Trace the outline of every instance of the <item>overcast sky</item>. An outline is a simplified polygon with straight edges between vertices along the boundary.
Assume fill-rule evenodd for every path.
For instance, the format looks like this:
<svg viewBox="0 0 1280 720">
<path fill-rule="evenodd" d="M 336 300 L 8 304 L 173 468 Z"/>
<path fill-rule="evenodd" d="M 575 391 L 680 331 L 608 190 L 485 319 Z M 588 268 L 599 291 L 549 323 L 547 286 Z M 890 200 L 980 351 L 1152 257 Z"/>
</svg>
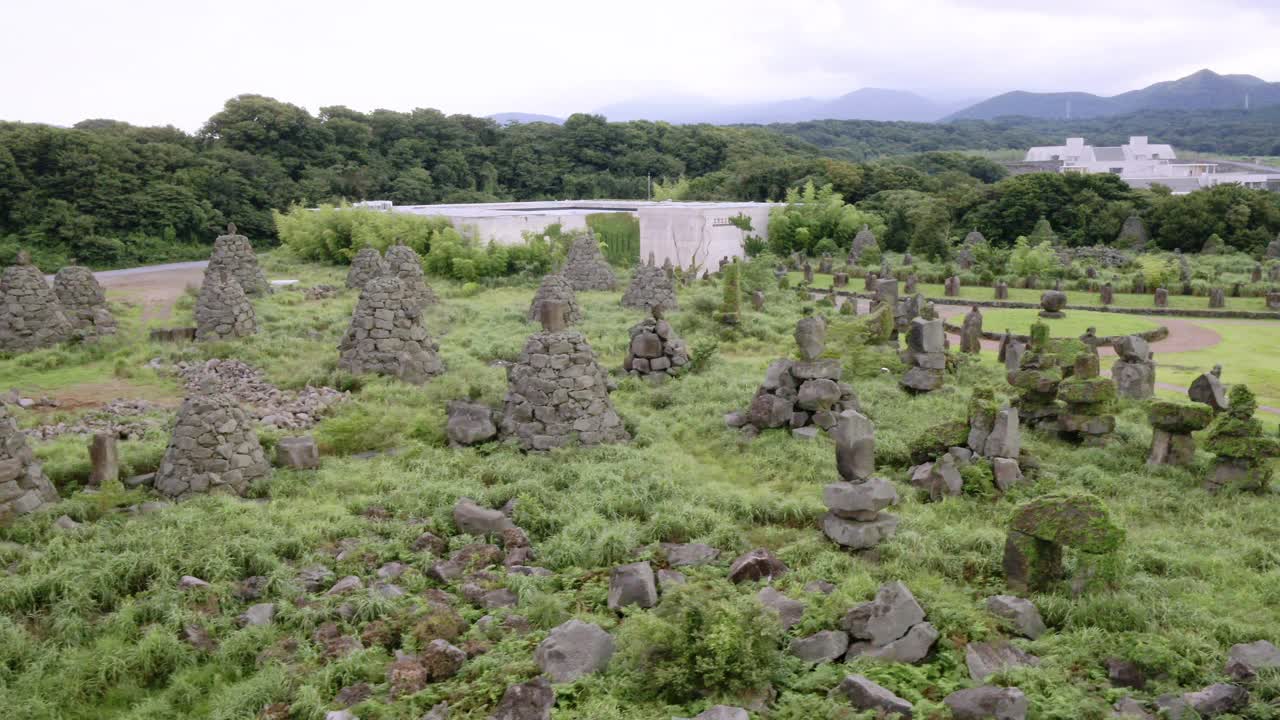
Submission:
<svg viewBox="0 0 1280 720">
<path fill-rule="evenodd" d="M 193 132 L 229 98 L 242 93 L 264 94 L 315 110 L 340 103 L 356 109 L 434 107 L 449 113 L 537 112 L 562 116 L 637 97 L 694 96 L 734 102 L 807 96 L 833 97 L 863 86 L 911 89 L 946 100 L 1013 90 L 1081 90 L 1110 95 L 1207 68 L 1280 80 L 1280 0 L 924 0 L 868 2 L 845 0 L 652 0 L 625 4 L 600 0 L 347 1 L 192 0 L 5 0 L 0 13 L 7 28 L 0 46 L 0 119 L 70 124 L 86 118 L 114 118 L 138 124 L 172 124 Z"/>
</svg>

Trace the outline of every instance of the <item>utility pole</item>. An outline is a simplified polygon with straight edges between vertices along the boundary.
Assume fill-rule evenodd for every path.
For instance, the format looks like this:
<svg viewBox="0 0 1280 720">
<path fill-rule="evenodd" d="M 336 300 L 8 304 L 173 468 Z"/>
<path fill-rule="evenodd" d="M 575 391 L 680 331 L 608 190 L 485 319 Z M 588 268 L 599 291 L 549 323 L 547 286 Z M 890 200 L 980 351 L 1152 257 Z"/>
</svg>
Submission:
<svg viewBox="0 0 1280 720">
<path fill-rule="evenodd" d="M 652 178 L 651 173 L 647 173 L 647 200 L 652 201 Z"/>
</svg>

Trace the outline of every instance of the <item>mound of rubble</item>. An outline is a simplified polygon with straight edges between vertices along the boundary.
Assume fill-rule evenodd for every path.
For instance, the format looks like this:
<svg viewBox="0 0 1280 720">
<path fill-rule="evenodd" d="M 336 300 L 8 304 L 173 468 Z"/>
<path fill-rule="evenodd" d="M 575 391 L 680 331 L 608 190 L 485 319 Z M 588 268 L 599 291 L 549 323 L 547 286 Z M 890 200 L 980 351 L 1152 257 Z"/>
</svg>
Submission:
<svg viewBox="0 0 1280 720">
<path fill-rule="evenodd" d="M 206 271 L 203 283 L 198 296 L 194 314 L 196 325 L 196 340 L 203 341 L 229 340 L 257 333 L 256 315 L 252 304 L 236 279 L 228 273 L 219 271 Z"/>
<path fill-rule="evenodd" d="M 171 368 L 181 377 L 188 392 L 193 393 L 210 387 L 214 392 L 227 395 L 246 408 L 248 412 L 264 424 L 286 429 L 305 429 L 313 426 L 336 404 L 349 398 L 349 394 L 329 387 L 306 387 L 301 390 L 281 390 L 267 380 L 261 370 L 239 360 L 214 358 L 204 362 L 179 362 Z"/>
</svg>

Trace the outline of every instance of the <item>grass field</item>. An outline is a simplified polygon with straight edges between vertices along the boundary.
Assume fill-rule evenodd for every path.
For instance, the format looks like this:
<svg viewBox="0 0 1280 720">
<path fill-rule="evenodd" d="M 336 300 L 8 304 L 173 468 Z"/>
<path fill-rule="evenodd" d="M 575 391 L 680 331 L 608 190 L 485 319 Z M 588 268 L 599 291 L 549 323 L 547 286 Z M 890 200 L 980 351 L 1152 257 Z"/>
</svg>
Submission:
<svg viewBox="0 0 1280 720">
<path fill-rule="evenodd" d="M 747 443 L 722 423 L 723 413 L 746 406 L 772 358 L 793 354 L 792 329 L 803 308 L 795 293 L 771 290 L 765 314 L 745 309 L 740 327 L 726 334 L 710 319 L 721 298 L 715 284 L 686 288 L 670 321 L 697 353 L 719 346 L 706 370 L 658 387 L 623 377 L 612 399 L 636 439 L 629 445 L 525 455 L 503 445 L 454 450 L 444 444 L 445 401 L 465 396 L 500 405 L 506 385 L 500 361 L 512 360 L 534 328 L 523 320 L 535 284 L 487 289 L 465 298 L 460 287 L 432 281 L 445 302 L 427 315 L 449 371 L 422 388 L 346 377 L 336 369 L 336 347 L 356 298 L 352 292 L 314 303 L 288 291 L 255 302 L 263 331 L 240 342 L 165 347 L 141 340 L 140 327 L 102 348 L 51 350 L 0 361 L 0 378 L 52 392 L 125 374 L 145 388 L 173 382 L 143 369 L 149 359 L 237 357 L 263 367 L 278 385 L 343 384 L 356 388 L 355 397 L 315 429 L 325 454 L 319 471 L 279 471 L 244 499 L 208 496 L 145 515 L 119 512 L 148 498 L 114 485 L 94 494 L 76 491 L 88 469 L 82 438 L 43 444 L 36 451 L 56 472 L 65 500 L 0 532 L 0 716 L 27 719 L 284 718 L 322 720 L 342 689 L 367 684 L 368 697 L 350 709 L 361 720 L 418 720 L 434 703 L 449 701 L 454 720 L 487 718 L 506 686 L 537 675 L 532 652 L 550 628 L 571 617 L 598 623 L 617 637 L 619 650 L 605 671 L 557 687 L 556 720 L 690 717 L 716 703 L 743 705 L 764 696 L 770 720 L 865 719 L 831 691 L 848 672 L 863 673 L 915 704 L 917 718 L 947 718 L 941 698 L 972 683 L 964 667 L 964 644 L 1005 636 L 1000 624 L 982 609 L 984 597 L 1005 591 L 1000 560 L 1008 519 L 1017 503 L 1051 491 L 1086 490 L 1102 497 L 1128 536 L 1120 551 L 1101 561 L 1068 553 L 1067 566 L 1088 583 L 1077 593 L 1067 581 L 1033 597 L 1051 631 L 1037 641 L 1012 641 L 1042 658 L 1039 666 L 1001 673 L 992 680 L 1022 688 L 1036 720 L 1102 719 L 1123 694 L 1148 699 L 1221 681 L 1226 652 L 1233 643 L 1280 639 L 1280 494 L 1207 494 L 1200 486 L 1211 458 L 1201 452 L 1193 469 L 1150 469 L 1143 463 L 1152 436 L 1140 404 L 1121 404 L 1116 437 L 1106 449 L 1083 449 L 1028 431 L 1023 446 L 1041 462 L 1031 481 L 1000 497 L 982 472 L 968 473 L 965 495 L 934 503 L 917 496 L 907 482 L 910 449 L 943 421 L 963 419 L 974 386 L 1010 392 L 995 364 L 960 362 L 944 390 L 915 398 L 898 389 L 901 364 L 893 354 L 855 345 L 833 346 L 876 429 L 879 470 L 901 493 L 899 534 L 868 555 L 844 552 L 818 532 L 822 487 L 837 478 L 831 441 L 801 442 L 778 430 Z M 495 508 L 510 499 L 548 577 L 494 573 L 520 599 L 512 609 L 483 610 L 424 573 L 438 558 L 411 546 L 428 529 L 457 549 L 471 540 L 453 527 L 450 508 L 463 495 Z M 834 628 L 843 614 L 892 579 L 909 585 L 942 635 L 932 655 L 920 665 L 840 663 L 812 667 L 783 653 L 788 638 Z M 687 571 L 690 583 L 652 610 L 614 614 L 605 607 L 611 566 L 656 557 L 654 543 L 701 541 L 723 550 L 719 562 Z M 753 599 L 759 587 L 725 580 L 731 558 L 754 547 L 769 547 L 792 569 L 774 585 L 808 605 L 800 624 L 784 634 Z M 445 635 L 472 654 L 457 676 L 393 699 L 386 675 L 396 651 L 417 652 L 431 639 Z M 587 316 L 582 328 L 607 369 L 619 367 L 636 313 L 619 307 L 619 292 L 579 294 Z M 343 597 L 304 591 L 297 570 L 316 564 L 363 579 L 365 587 Z M 1264 671 L 1241 718 L 1277 718 L 1280 674 Z M 1143 692 L 1110 687 L 1103 661 L 1110 656 L 1138 661 L 1151 681 Z M 340 269 L 303 266 L 274 254 L 265 259 L 270 273 L 341 285 Z M 168 438 L 161 433 L 123 446 L 134 471 L 156 464 Z M 392 560 L 406 564 L 401 597 L 386 598 L 371 588 L 377 568 Z M 253 602 L 276 603 L 274 623 L 241 629 L 234 619 Z M 485 615 L 527 617 L 531 632 L 494 631 L 477 622 Z M 329 625 L 360 643 L 344 656 L 325 653 Z M 235 588 L 249 575 L 268 578 L 261 599 L 242 600 Z M 213 643 L 200 649 L 181 639 L 189 626 L 206 632 Z M 207 590 L 181 591 L 177 580 L 188 573 L 211 583 Z M 830 596 L 807 592 L 804 584 L 821 578 L 837 585 Z M 831 316 L 833 338 L 861 320 Z M 1257 370 L 1225 359 L 1229 380 Z M 85 525 L 69 532 L 52 525 L 64 513 Z M 430 601 L 447 591 L 452 612 Z M 357 453 L 395 449 L 364 460 Z"/>
<path fill-rule="evenodd" d="M 1040 318 L 1038 309 L 1009 309 L 989 308 L 982 311 L 984 330 L 1001 332 L 1006 328 L 1023 335 L 1033 323 L 1040 319 L 1050 326 L 1050 337 L 1080 337 L 1091 327 L 1095 327 L 1098 336 L 1126 335 L 1154 330 L 1159 327 L 1159 318 L 1148 318 L 1140 316 L 1084 311 L 1067 311 L 1064 318 L 1052 319 Z M 953 321 L 958 323 L 961 319 L 957 318 Z"/>
</svg>

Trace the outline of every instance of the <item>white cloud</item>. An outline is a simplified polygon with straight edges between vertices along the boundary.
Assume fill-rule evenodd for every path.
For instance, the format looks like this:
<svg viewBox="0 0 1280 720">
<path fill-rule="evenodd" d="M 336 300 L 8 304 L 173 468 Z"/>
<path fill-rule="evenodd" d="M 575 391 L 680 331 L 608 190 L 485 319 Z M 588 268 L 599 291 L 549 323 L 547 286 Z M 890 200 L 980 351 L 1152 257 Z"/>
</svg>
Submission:
<svg viewBox="0 0 1280 720">
<path fill-rule="evenodd" d="M 172 123 L 191 131 L 236 93 L 263 93 L 315 109 L 341 103 L 357 109 L 435 107 L 447 112 L 484 114 L 509 110 L 565 114 L 641 96 L 696 95 L 731 101 L 836 95 L 864 86 L 909 88 L 952 97 L 1015 89 L 1119 92 L 1207 67 L 1280 79 L 1280 56 L 1266 40 L 1280 33 L 1280 10 L 1262 0 L 1209 3 L 1189 0 L 1086 0 L 1034 3 L 1018 0 L 916 0 L 912 3 L 821 0 L 659 0 L 627 5 L 594 1 L 371 2 L 227 0 L 214 4 L 182 0 L 105 3 L 82 0 L 47 0 L 5 9 L 8 35 L 0 53 L 0 118 L 70 124 L 87 117 L 110 117 L 142 124 Z"/>
</svg>

